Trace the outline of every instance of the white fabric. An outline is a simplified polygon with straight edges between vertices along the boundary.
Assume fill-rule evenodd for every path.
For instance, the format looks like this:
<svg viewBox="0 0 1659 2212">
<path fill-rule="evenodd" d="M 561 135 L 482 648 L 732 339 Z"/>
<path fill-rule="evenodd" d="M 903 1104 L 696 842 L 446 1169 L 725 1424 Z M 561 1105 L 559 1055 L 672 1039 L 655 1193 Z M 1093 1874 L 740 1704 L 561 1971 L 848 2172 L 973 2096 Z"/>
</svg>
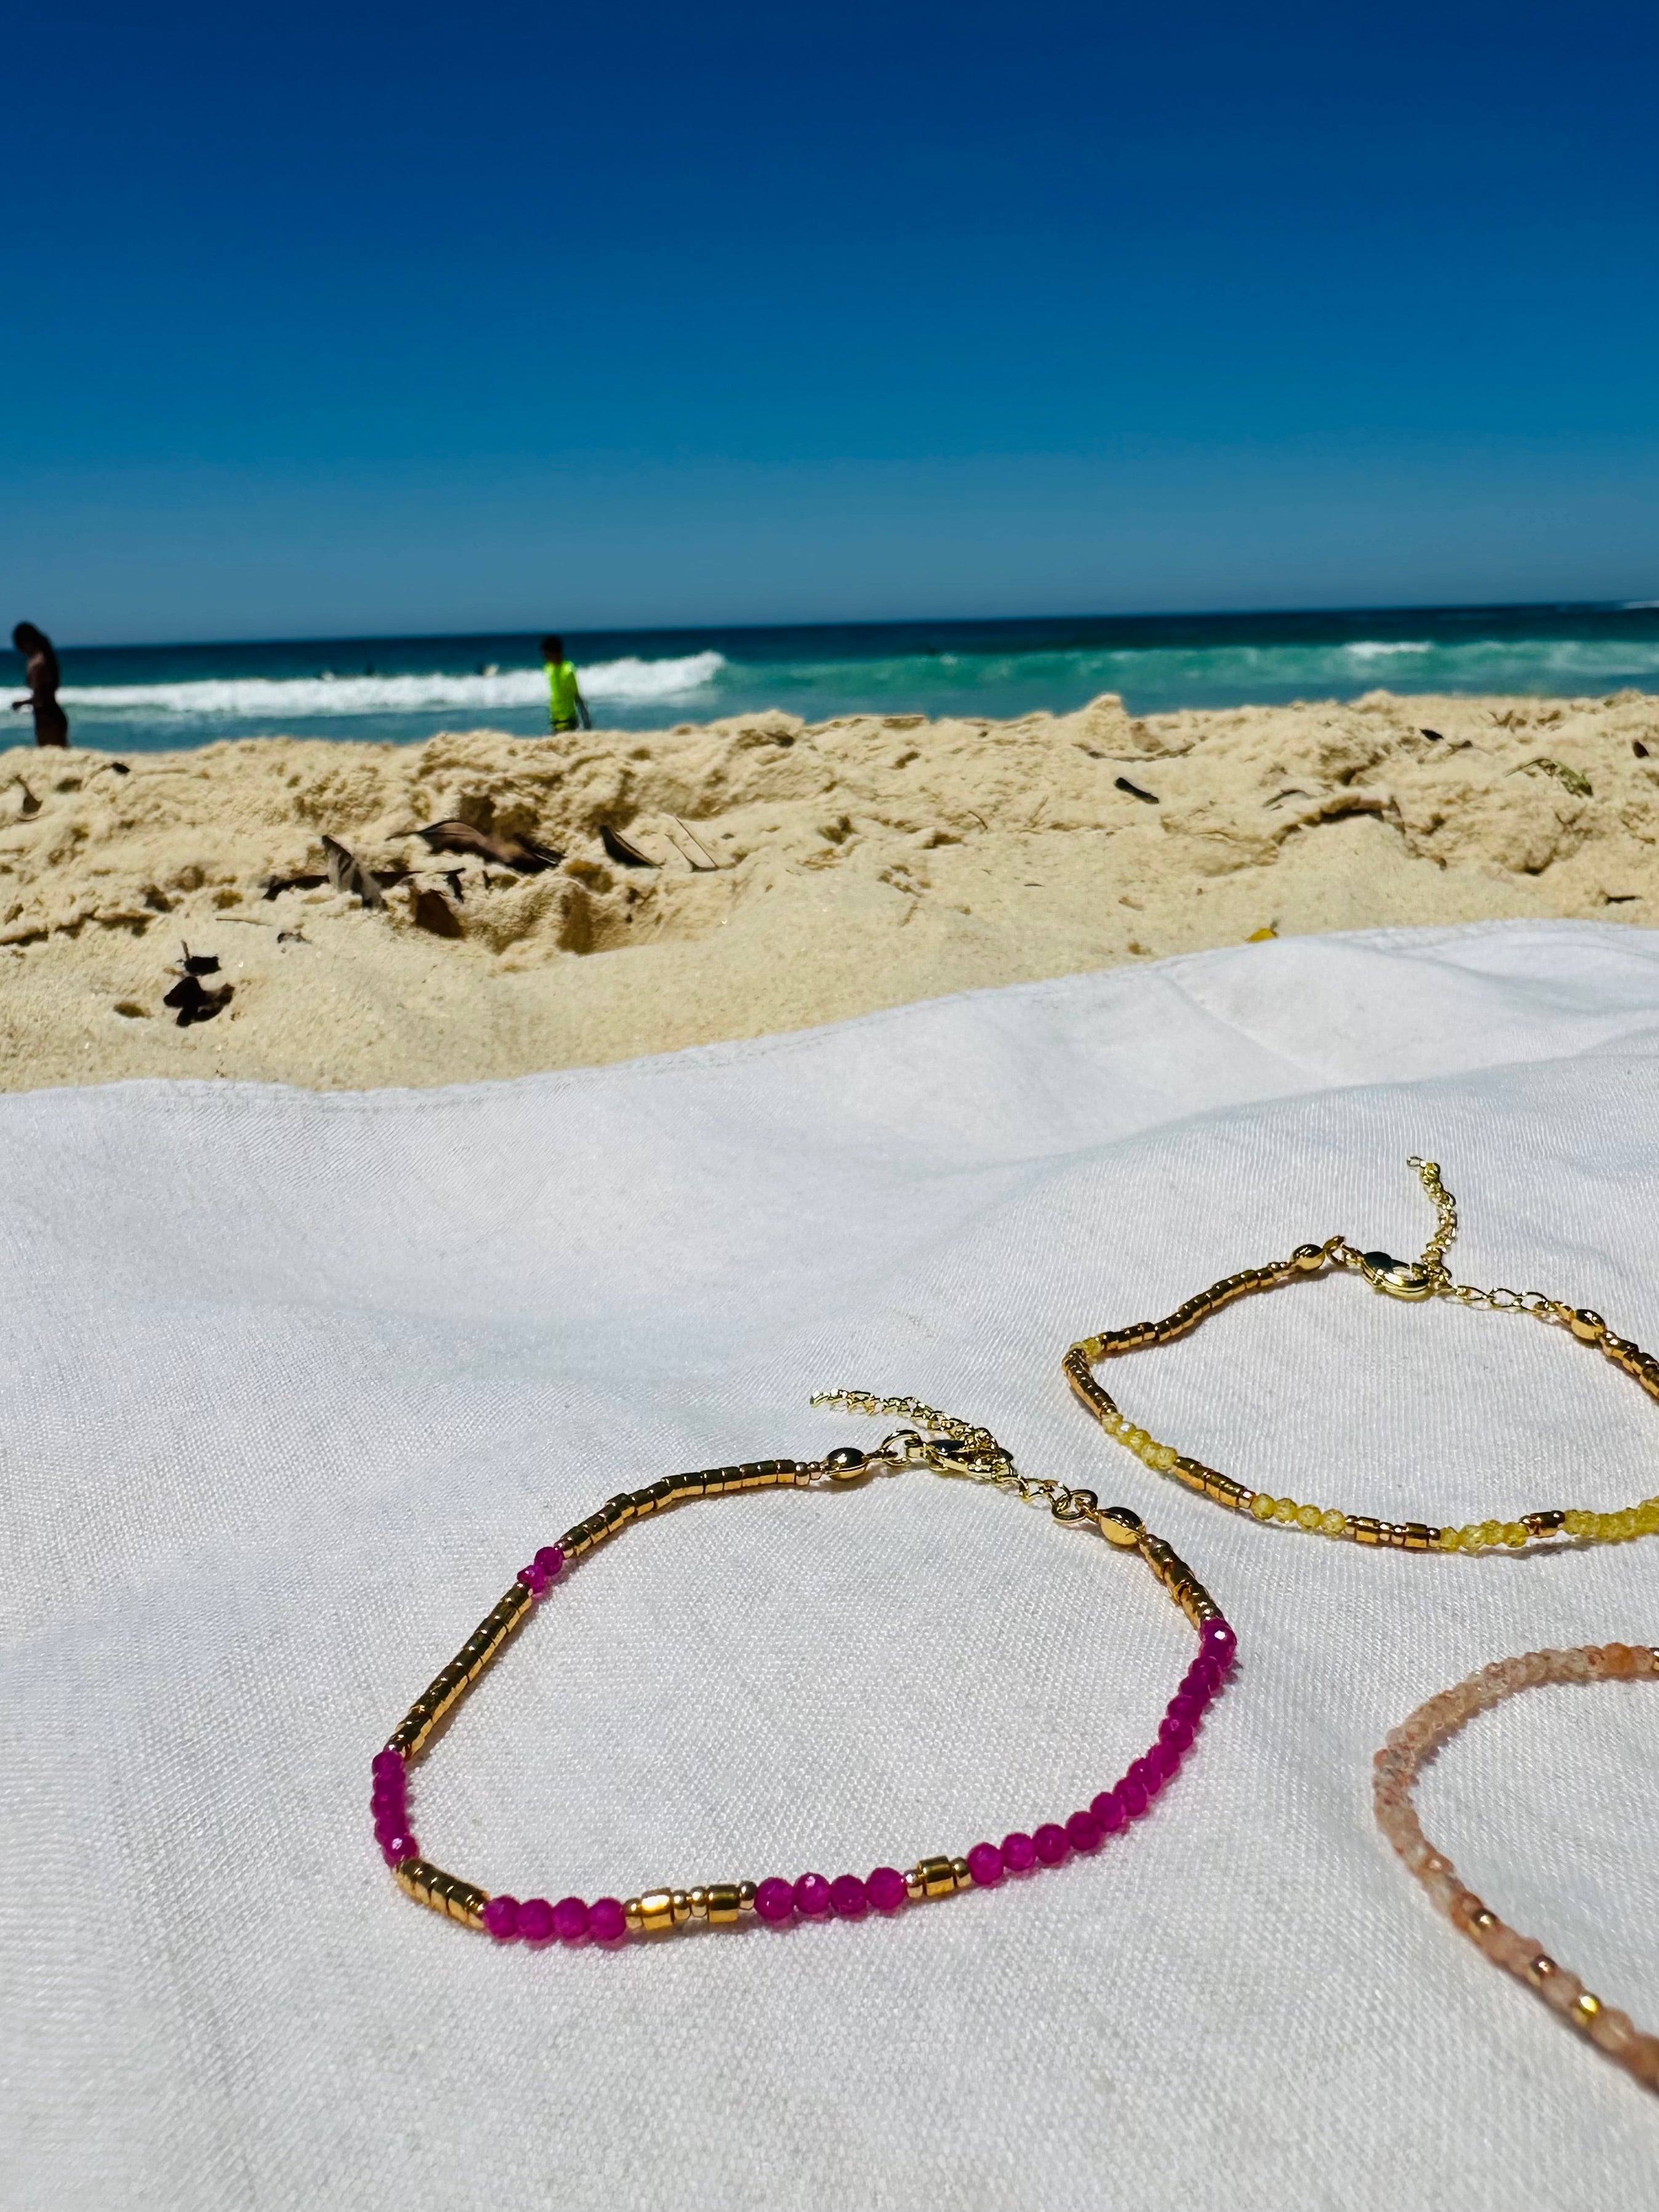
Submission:
<svg viewBox="0 0 1659 2212">
<path fill-rule="evenodd" d="M 356 1097 L 148 1082 L 0 1101 L 1 1361 L 0 2203 L 27 2208 L 914 2207 L 1624 2207 L 1652 2201 L 1659 2106 L 1437 1919 L 1372 1823 L 1369 1761 L 1392 1723 L 1485 1660 L 1550 1643 L 1659 1639 L 1659 1540 L 1540 1559 L 1379 1555 L 1237 1521 L 1122 1455 L 1069 1398 L 1057 1363 L 1075 1335 L 1167 1310 L 1218 1275 L 1333 1233 L 1415 1253 L 1430 1218 L 1404 1155 L 1431 1152 L 1464 1206 L 1460 1276 L 1568 1295 L 1659 1345 L 1653 1194 L 1659 1138 L 1659 938 L 1620 927 L 1528 925 L 1289 941 L 920 1006 L 822 1031 L 500 1085 Z M 499 1949 L 402 1899 L 369 1838 L 368 1757 L 533 1549 L 623 1486 L 738 1456 L 809 1455 L 880 1427 L 807 1409 L 817 1384 L 908 1391 L 989 1422 L 1023 1462 L 1133 1505 L 1194 1564 L 1238 1626 L 1241 1674 L 1154 1816 L 1065 1871 L 878 1922 L 542 1956 Z M 1071 1812 L 1145 1746 L 1193 1646 L 1144 1567 L 999 1495 L 912 1472 L 846 1494 L 769 1493 L 693 1506 L 630 1533 L 569 1577 L 416 1774 L 416 1827 L 437 1863 L 521 1897 L 897 1864 Z M 1655 1491 L 1659 1408 L 1584 1348 L 1525 1319 L 1383 1302 L 1350 1278 L 1285 1289 L 1113 1370 L 1113 1387 L 1152 1430 L 1256 1486 L 1389 1516 L 1470 1518 L 1553 1502 L 1621 1505 Z M 1536 1691 L 1476 1723 L 1424 1785 L 1425 1824 L 1493 1905 L 1650 2027 L 1659 2028 L 1659 1684 Z"/>
</svg>

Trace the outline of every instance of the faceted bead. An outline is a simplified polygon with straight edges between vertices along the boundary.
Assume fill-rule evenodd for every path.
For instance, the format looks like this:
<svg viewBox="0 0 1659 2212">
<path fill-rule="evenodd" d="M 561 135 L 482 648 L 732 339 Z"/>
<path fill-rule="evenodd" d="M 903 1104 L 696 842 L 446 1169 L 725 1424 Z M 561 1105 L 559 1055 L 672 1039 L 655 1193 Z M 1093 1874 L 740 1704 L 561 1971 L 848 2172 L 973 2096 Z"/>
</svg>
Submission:
<svg viewBox="0 0 1659 2212">
<path fill-rule="evenodd" d="M 868 1910 L 870 1902 L 865 1882 L 849 1873 L 834 1879 L 829 1886 L 830 1901 L 834 1912 L 839 1917 L 854 1919 L 863 1917 Z"/>
<path fill-rule="evenodd" d="M 1346 1533 L 1347 1522 L 1346 1515 L 1338 1509 L 1329 1509 L 1323 1513 L 1320 1522 L 1321 1531 L 1328 1537 L 1334 1539 L 1343 1536 Z"/>
<path fill-rule="evenodd" d="M 1041 1826 L 1036 1832 L 1033 1840 L 1036 1856 L 1044 1865 L 1052 1866 L 1060 1863 L 1070 1853 L 1070 1846 L 1065 1829 L 1055 1823 L 1047 1823 Z"/>
<path fill-rule="evenodd" d="M 1194 1731 L 1191 1721 L 1167 1716 L 1160 1724 L 1159 1739 L 1171 1750 L 1179 1754 L 1184 1753 L 1193 1743 Z"/>
<path fill-rule="evenodd" d="M 401 1785 L 406 1781 L 406 1771 L 404 1762 L 401 1755 L 392 1748 L 384 1748 L 371 1760 L 371 1773 L 378 1782 L 383 1778 L 391 1779 Z"/>
<path fill-rule="evenodd" d="M 1172 1698 L 1166 1709 L 1166 1719 L 1185 1723 L 1195 1728 L 1203 1717 L 1203 1700 L 1183 1690 Z"/>
<path fill-rule="evenodd" d="M 515 1579 L 529 1589 L 533 1599 L 538 1599 L 544 1593 L 547 1584 L 547 1578 L 541 1570 L 532 1563 L 519 1570 Z"/>
<path fill-rule="evenodd" d="M 1439 1548 L 1447 1551 L 1456 1551 L 1462 1547 L 1462 1540 L 1460 1529 L 1448 1527 L 1441 1529 L 1437 1540 Z"/>
<path fill-rule="evenodd" d="M 1254 1517 L 1264 1522 L 1273 1518 L 1277 1500 L 1267 1493 L 1257 1492 L 1252 1498 L 1249 1510 Z"/>
<path fill-rule="evenodd" d="M 795 1910 L 804 1917 L 814 1918 L 829 1917 L 833 1910 L 830 1883 L 820 1874 L 809 1873 L 799 1878 L 793 1886 L 793 1900 Z"/>
<path fill-rule="evenodd" d="M 781 1924 L 792 1917 L 794 1911 L 794 1887 L 789 1881 L 774 1876 L 763 1881 L 757 1887 L 755 1901 L 757 1912 L 760 1919 L 773 1924 Z"/>
<path fill-rule="evenodd" d="M 1206 1653 L 1224 1665 L 1237 1650 L 1237 1638 L 1231 1626 L 1223 1618 L 1218 1615 L 1205 1620 L 1200 1631 L 1200 1640 Z"/>
<path fill-rule="evenodd" d="M 1502 1540 L 1505 1546 L 1514 1548 L 1524 1547 L 1528 1540 L 1528 1533 L 1524 1525 L 1519 1522 L 1510 1522 L 1502 1525 Z"/>
<path fill-rule="evenodd" d="M 1065 1823 L 1065 1832 L 1071 1847 L 1076 1851 L 1088 1853 L 1098 1850 L 1103 1838 L 1104 1831 L 1091 1809 L 1083 1809 L 1073 1813 Z"/>
<path fill-rule="evenodd" d="M 371 1819 L 377 1831 L 385 1821 L 398 1826 L 405 1824 L 407 1817 L 406 1800 L 403 1793 L 393 1794 L 377 1790 L 370 1799 Z"/>
<path fill-rule="evenodd" d="M 1628 1647 L 1615 1643 L 1604 1647 L 1607 1672 L 1610 1677 L 1625 1678 L 1634 1676 L 1636 1670 L 1634 1651 Z"/>
<path fill-rule="evenodd" d="M 561 1572 L 565 1559 L 562 1549 L 557 1544 L 541 1547 L 534 1555 L 533 1565 L 541 1571 L 547 1583 L 550 1583 Z"/>
<path fill-rule="evenodd" d="M 1036 1850 L 1033 1837 L 1024 1832 L 1013 1832 L 1004 1838 L 1000 1849 L 1005 1868 L 1012 1873 L 1024 1873 L 1031 1869 L 1036 1860 Z"/>
<path fill-rule="evenodd" d="M 1003 1881 L 1005 1872 L 1002 1855 L 994 1844 L 985 1842 L 974 1845 L 967 1854 L 967 1863 L 975 1885 L 982 1887 L 994 1887 Z"/>
<path fill-rule="evenodd" d="M 406 1811 L 400 1808 L 375 1815 L 374 1822 L 374 1832 L 376 1840 L 384 1846 L 389 1844 L 392 1839 L 407 1832 L 409 1823 Z"/>
<path fill-rule="evenodd" d="M 1116 1791 L 1108 1790 L 1099 1794 L 1091 1802 L 1090 1808 L 1099 1823 L 1103 1834 L 1114 1832 L 1124 1826 L 1128 1815 L 1121 1796 Z"/>
<path fill-rule="evenodd" d="M 1115 1793 L 1131 1819 L 1140 1817 L 1145 1813 L 1149 1801 L 1148 1793 L 1144 1785 L 1131 1774 L 1117 1784 Z"/>
<path fill-rule="evenodd" d="M 415 1858 L 420 1856 L 418 1842 L 412 1833 L 404 1833 L 392 1836 L 381 1843 L 382 1856 L 388 1865 L 394 1866 L 406 1859 Z"/>
<path fill-rule="evenodd" d="M 581 1942 L 588 1934 L 590 1916 L 587 1905 L 580 1897 L 571 1896 L 559 1901 L 553 1908 L 554 1935 L 562 1942 L 574 1945 Z"/>
<path fill-rule="evenodd" d="M 483 1908 L 482 1918 L 484 1929 L 498 1942 L 508 1942 L 517 1939 L 520 1908 L 517 1900 L 508 1894 L 491 1896 Z"/>
<path fill-rule="evenodd" d="M 588 1909 L 588 1931 L 593 1940 L 604 1943 L 618 1942 L 629 1933 L 623 1902 L 613 1897 L 604 1897 L 594 1901 Z"/>
<path fill-rule="evenodd" d="M 1273 1517 L 1276 1522 L 1288 1525 L 1295 1521 L 1298 1510 L 1296 1501 L 1288 1498 L 1281 1498 L 1275 1502 Z"/>
<path fill-rule="evenodd" d="M 517 1933 L 520 1940 L 534 1944 L 544 1944 L 551 1940 L 555 1931 L 553 1906 L 544 1899 L 532 1898 L 519 1905 Z"/>
<path fill-rule="evenodd" d="M 1311 1532 L 1319 1527 L 1322 1518 L 1322 1510 L 1314 1505 L 1305 1504 L 1299 1508 L 1296 1517 L 1298 1525 L 1305 1530 Z"/>
<path fill-rule="evenodd" d="M 879 1867 L 872 1872 L 866 1883 L 866 1889 L 871 1902 L 878 1911 L 890 1915 L 901 1910 L 908 1900 L 908 1893 L 902 1874 L 891 1867 Z"/>
</svg>

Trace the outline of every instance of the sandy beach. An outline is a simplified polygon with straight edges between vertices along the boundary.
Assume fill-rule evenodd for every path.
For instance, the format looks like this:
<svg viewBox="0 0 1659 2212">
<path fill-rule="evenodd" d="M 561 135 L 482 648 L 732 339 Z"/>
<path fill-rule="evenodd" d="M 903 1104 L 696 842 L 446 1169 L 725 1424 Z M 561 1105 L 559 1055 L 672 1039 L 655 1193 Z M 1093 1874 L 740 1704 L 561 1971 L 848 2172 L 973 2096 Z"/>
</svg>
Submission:
<svg viewBox="0 0 1659 2212">
<path fill-rule="evenodd" d="M 1253 936 L 1546 915 L 1651 923 L 1659 917 L 1659 696 L 1626 691 L 1601 702 L 1370 695 L 1356 702 L 1132 717 L 1109 696 L 1073 715 L 995 722 L 855 717 L 811 726 L 779 713 L 659 732 L 586 732 L 533 741 L 473 730 L 410 747 L 272 738 L 167 754 L 0 752 L 0 1085 L 12 1090 L 139 1076 L 235 1077 L 327 1088 L 437 1085 L 602 1061 L 832 1021 L 917 999 L 1241 942 Z M 220 963 L 201 979 L 219 1010 L 182 1029 L 164 1003 L 185 946 Z M 431 848 L 413 833 L 444 820 L 465 823 L 510 856 Z M 328 836 L 370 878 L 380 907 L 327 881 Z"/>
</svg>

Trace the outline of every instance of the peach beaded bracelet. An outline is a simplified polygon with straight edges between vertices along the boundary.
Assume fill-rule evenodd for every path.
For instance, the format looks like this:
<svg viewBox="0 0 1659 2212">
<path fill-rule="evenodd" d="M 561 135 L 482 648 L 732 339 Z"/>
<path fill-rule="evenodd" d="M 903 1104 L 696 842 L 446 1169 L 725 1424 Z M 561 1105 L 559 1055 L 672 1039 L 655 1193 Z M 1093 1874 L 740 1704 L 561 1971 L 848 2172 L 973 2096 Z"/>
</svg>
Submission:
<svg viewBox="0 0 1659 2212">
<path fill-rule="evenodd" d="M 1231 1629 L 1190 1569 L 1125 1507 L 1100 1508 L 1094 1493 L 1023 1475 L 989 1431 L 907 1399 L 842 1392 L 822 1395 L 812 1402 L 914 1420 L 872 1452 L 845 1446 L 811 1463 L 770 1460 L 676 1475 L 611 1498 L 601 1510 L 537 1553 L 456 1656 L 434 1680 L 372 1761 L 371 1813 L 376 1839 L 398 1886 L 420 1904 L 501 1941 L 619 1943 L 632 1934 L 664 1934 L 690 1921 L 729 1926 L 751 1917 L 769 1923 L 893 1913 L 913 1903 L 1047 1868 L 1098 1850 L 1108 1836 L 1139 1817 L 1181 1766 L 1232 1666 L 1237 1642 Z M 1155 1741 L 1116 1784 L 1066 1820 L 974 1845 L 963 1857 L 927 1856 L 902 1873 L 892 1866 L 826 1881 L 821 1875 L 644 1891 L 632 1898 L 526 1899 L 490 1893 L 428 1863 L 412 1832 L 408 1798 L 409 1767 L 568 1565 L 628 1525 L 693 1498 L 774 1487 L 851 1483 L 874 1468 L 908 1465 L 977 1480 L 1047 1507 L 1057 1522 L 1096 1530 L 1115 1547 L 1137 1550 L 1198 1632 L 1200 1651 L 1166 1709 Z"/>
<path fill-rule="evenodd" d="M 1531 1986 L 1556 2010 L 1648 2088 L 1659 2089 L 1659 2039 L 1637 2029 L 1627 2015 L 1588 1991 L 1577 1976 L 1550 1957 L 1535 1941 L 1517 1934 L 1459 1881 L 1453 1863 L 1425 1839 L 1411 1797 L 1420 1769 L 1474 1714 L 1525 1688 L 1545 1683 L 1572 1683 L 1659 1675 L 1659 1650 L 1613 1645 L 1545 1650 L 1497 1662 L 1423 1705 L 1390 1734 L 1375 1759 L 1375 1808 L 1382 1831 L 1439 1910 L 1475 1942 L 1489 1959 Z"/>
<path fill-rule="evenodd" d="M 1437 1163 L 1410 1158 L 1438 1213 L 1437 1225 L 1419 1261 L 1401 1261 L 1382 1251 L 1360 1252 L 1340 1235 L 1298 1247 L 1291 1256 L 1222 1279 L 1160 1322 L 1145 1322 L 1081 1340 L 1068 1349 L 1061 1364 L 1071 1389 L 1103 1428 L 1155 1471 L 1170 1474 L 1186 1486 L 1250 1517 L 1370 1547 L 1474 1553 L 1501 1547 L 1518 1548 L 1564 1535 L 1586 1542 L 1619 1541 L 1659 1532 L 1659 1494 L 1611 1514 L 1570 1508 L 1534 1510 L 1510 1520 L 1447 1528 L 1416 1521 L 1396 1523 L 1256 1492 L 1161 1442 L 1127 1419 L 1091 1371 L 1094 1364 L 1108 1357 L 1172 1342 L 1237 1298 L 1317 1274 L 1328 1265 L 1356 1271 L 1377 1291 L 1408 1302 L 1443 1296 L 1467 1306 L 1520 1313 L 1566 1329 L 1633 1377 L 1651 1397 L 1659 1398 L 1659 1359 L 1609 1330 L 1599 1313 L 1568 1306 L 1534 1291 L 1483 1290 L 1453 1282 L 1443 1260 L 1458 1227 L 1455 1200 L 1443 1185 Z"/>
</svg>

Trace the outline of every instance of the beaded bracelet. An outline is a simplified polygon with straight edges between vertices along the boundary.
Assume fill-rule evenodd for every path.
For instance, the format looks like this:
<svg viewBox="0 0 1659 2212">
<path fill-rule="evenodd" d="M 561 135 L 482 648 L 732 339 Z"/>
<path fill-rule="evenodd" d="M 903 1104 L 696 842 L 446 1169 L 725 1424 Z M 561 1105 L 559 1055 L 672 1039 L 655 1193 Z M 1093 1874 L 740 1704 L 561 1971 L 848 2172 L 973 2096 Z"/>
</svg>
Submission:
<svg viewBox="0 0 1659 2212">
<path fill-rule="evenodd" d="M 1426 1841 L 1411 1797 L 1420 1767 L 1477 1713 L 1520 1690 L 1547 1683 L 1572 1683 L 1659 1675 L 1659 1650 L 1613 1645 L 1541 1650 L 1495 1662 L 1428 1701 L 1391 1732 L 1374 1759 L 1376 1817 L 1392 1844 L 1442 1912 L 1474 1940 L 1489 1959 L 1534 1988 L 1550 2005 L 1647 2087 L 1659 2089 L 1659 2039 L 1639 2031 L 1626 2014 L 1589 1993 L 1577 1977 L 1551 1958 L 1535 1941 L 1518 1935 L 1458 1881 L 1453 1863 Z"/>
<path fill-rule="evenodd" d="M 872 1452 L 845 1446 L 817 1461 L 769 1460 L 670 1476 L 637 1492 L 618 1493 L 599 1512 L 538 1552 L 453 1659 L 432 1681 L 372 1761 L 371 1811 L 376 1839 L 398 1886 L 416 1901 L 501 1941 L 619 1943 L 632 1934 L 665 1934 L 691 1921 L 730 1927 L 752 1917 L 777 1927 L 794 1919 L 860 1918 L 872 1908 L 888 1916 L 910 1904 L 999 1882 L 1098 1850 L 1107 1836 L 1141 1816 L 1179 1768 L 1231 1668 L 1237 1644 L 1233 1632 L 1189 1568 L 1126 1507 L 1100 1508 L 1094 1493 L 1024 1476 L 989 1431 L 904 1398 L 879 1400 L 866 1393 L 822 1394 L 813 1403 L 902 1417 L 921 1425 L 897 1431 Z M 631 1523 L 697 1498 L 779 1487 L 851 1483 L 874 1469 L 908 1465 L 968 1476 L 1046 1505 L 1057 1522 L 1097 1529 L 1115 1547 L 1137 1550 L 1199 1633 L 1200 1651 L 1166 1709 L 1156 1741 L 1116 1784 L 1066 1820 L 975 1845 L 963 1856 L 926 1856 L 904 1871 L 879 1866 L 868 1877 L 819 1875 L 652 1889 L 627 1899 L 525 1900 L 489 1893 L 428 1863 L 410 1827 L 407 1774 L 441 1721 L 453 1711 L 568 1566 Z"/>
<path fill-rule="evenodd" d="M 1359 1252 L 1340 1236 L 1298 1247 L 1290 1257 L 1222 1279 L 1164 1318 L 1083 1339 L 1068 1348 L 1061 1365 L 1073 1392 L 1105 1429 L 1154 1470 L 1172 1474 L 1188 1487 L 1250 1517 L 1370 1547 L 1474 1553 L 1565 1535 L 1586 1542 L 1608 1542 L 1659 1532 L 1659 1494 L 1613 1514 L 1559 1508 L 1525 1513 L 1515 1520 L 1444 1528 L 1417 1521 L 1395 1523 L 1255 1492 L 1154 1438 L 1128 1420 L 1090 1371 L 1093 1364 L 1110 1356 L 1174 1341 L 1241 1297 L 1315 1276 L 1328 1265 L 1356 1271 L 1377 1291 L 1407 1302 L 1446 1296 L 1467 1306 L 1522 1313 L 1569 1331 L 1636 1379 L 1651 1397 L 1659 1398 L 1659 1360 L 1611 1331 L 1597 1312 L 1568 1306 L 1536 1291 L 1488 1291 L 1452 1282 L 1443 1256 L 1456 1234 L 1456 1202 L 1442 1184 L 1437 1164 L 1410 1158 L 1437 1212 L 1438 1224 L 1419 1262 L 1400 1261 L 1383 1251 Z"/>
</svg>

